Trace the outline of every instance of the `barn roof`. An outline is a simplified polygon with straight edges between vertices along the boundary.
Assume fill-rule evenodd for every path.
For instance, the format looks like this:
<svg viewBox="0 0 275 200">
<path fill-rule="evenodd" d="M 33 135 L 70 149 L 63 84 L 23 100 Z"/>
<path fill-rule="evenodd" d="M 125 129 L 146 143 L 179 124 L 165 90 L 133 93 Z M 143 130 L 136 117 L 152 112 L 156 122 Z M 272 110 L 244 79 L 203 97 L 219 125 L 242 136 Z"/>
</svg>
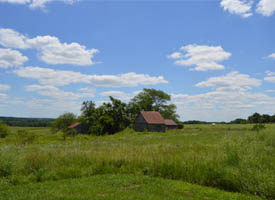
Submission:
<svg viewBox="0 0 275 200">
<path fill-rule="evenodd" d="M 67 127 L 69 129 L 70 129 L 77 127 L 80 123 L 81 125 L 81 122 L 77 122 Z"/>
<path fill-rule="evenodd" d="M 163 118 L 159 112 L 151 111 L 142 111 L 141 113 L 144 118 L 145 119 L 147 123 L 152 124 L 163 124 L 165 123 Z"/>
<path fill-rule="evenodd" d="M 172 120 L 165 119 L 164 122 L 165 120 L 165 125 L 173 126 L 177 126 L 176 122 Z"/>
</svg>

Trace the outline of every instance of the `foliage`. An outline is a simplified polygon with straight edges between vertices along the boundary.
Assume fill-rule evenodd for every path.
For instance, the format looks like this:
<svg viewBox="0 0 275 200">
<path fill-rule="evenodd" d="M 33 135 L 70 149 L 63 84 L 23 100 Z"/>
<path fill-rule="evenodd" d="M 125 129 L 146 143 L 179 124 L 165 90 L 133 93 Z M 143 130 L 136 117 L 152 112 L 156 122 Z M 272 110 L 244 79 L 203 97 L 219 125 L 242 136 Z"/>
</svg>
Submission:
<svg viewBox="0 0 275 200">
<path fill-rule="evenodd" d="M 51 127 L 53 132 L 61 131 L 64 132 L 67 130 L 67 127 L 76 122 L 77 118 L 75 114 L 71 113 L 65 113 L 61 115 L 52 123 L 52 127 Z"/>
<path fill-rule="evenodd" d="M 1 120 L 0 123 L 0 138 L 4 138 L 8 136 L 9 132 L 8 126 L 5 124 L 1 123 Z"/>
<path fill-rule="evenodd" d="M 90 101 L 83 102 L 82 109 L 81 107 L 82 115 L 81 117 L 84 122 L 88 124 L 89 129 L 89 133 L 97 135 L 112 134 L 121 131 L 127 127 L 130 123 L 127 113 L 127 105 L 119 100 L 112 97 L 110 97 L 110 101 L 109 103 L 105 103 L 101 106 L 97 108 L 96 108 L 94 102 Z"/>
<path fill-rule="evenodd" d="M 262 114 L 256 113 L 255 113 L 250 116 L 249 116 L 247 120 L 245 119 L 241 119 L 239 118 L 232 121 L 230 123 L 234 124 L 238 124 L 255 123 L 275 123 L 275 113 L 273 116 L 266 114 L 260 115 Z"/>
<path fill-rule="evenodd" d="M 132 114 L 131 118 L 133 122 L 136 117 L 142 110 L 145 111 L 155 111 L 160 112 L 162 116 L 166 119 L 172 119 L 176 121 L 177 121 L 179 117 L 176 113 L 176 106 L 173 104 L 167 104 L 167 102 L 171 100 L 171 99 L 170 95 L 160 90 L 152 89 L 148 89 L 144 88 L 142 92 L 141 92 L 132 99 L 129 103 L 129 109 Z"/>
<path fill-rule="evenodd" d="M 144 89 L 127 104 L 121 101 L 110 96 L 110 102 L 106 103 L 96 108 L 94 101 L 87 101 L 83 102 L 81 110 L 82 114 L 79 119 L 88 125 L 90 134 L 100 135 L 109 134 L 113 134 L 117 132 L 121 131 L 127 127 L 131 126 L 139 113 L 143 110 L 146 111 L 157 111 L 161 113 L 164 118 L 168 119 L 172 119 L 177 121 L 178 117 L 176 113 L 176 106 L 173 104 L 167 104 L 167 101 L 170 101 L 170 97 L 171 96 L 160 90 L 150 89 Z"/>
</svg>

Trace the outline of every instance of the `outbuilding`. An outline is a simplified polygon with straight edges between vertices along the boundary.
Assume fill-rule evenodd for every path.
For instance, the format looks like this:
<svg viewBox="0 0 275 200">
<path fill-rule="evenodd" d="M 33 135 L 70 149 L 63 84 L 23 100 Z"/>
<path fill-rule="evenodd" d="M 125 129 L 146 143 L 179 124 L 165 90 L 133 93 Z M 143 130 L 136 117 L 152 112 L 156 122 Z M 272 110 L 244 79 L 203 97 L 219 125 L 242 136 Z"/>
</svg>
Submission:
<svg viewBox="0 0 275 200">
<path fill-rule="evenodd" d="M 171 129 L 177 129 L 178 125 L 177 124 L 174 120 L 165 119 L 164 121 L 165 121 L 166 128 L 170 130 Z"/>
<path fill-rule="evenodd" d="M 81 134 L 79 133 L 86 134 L 88 133 L 88 127 L 85 123 L 79 122 L 77 122 L 67 127 L 68 128 L 68 132 L 73 135 L 73 134 L 77 133 L 75 134 Z"/>
<path fill-rule="evenodd" d="M 138 116 L 135 121 L 134 124 L 134 130 L 138 132 L 142 132 L 146 131 L 151 132 L 165 132 L 166 127 L 165 124 L 164 118 L 162 116 L 159 112 L 151 111 L 142 111 Z"/>
</svg>

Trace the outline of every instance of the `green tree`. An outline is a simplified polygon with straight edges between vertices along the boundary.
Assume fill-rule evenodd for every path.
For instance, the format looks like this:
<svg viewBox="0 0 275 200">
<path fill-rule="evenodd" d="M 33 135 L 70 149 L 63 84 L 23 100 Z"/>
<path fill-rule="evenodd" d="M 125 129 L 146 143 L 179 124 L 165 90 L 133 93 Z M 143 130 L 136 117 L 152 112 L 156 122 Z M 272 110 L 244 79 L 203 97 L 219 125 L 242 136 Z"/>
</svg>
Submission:
<svg viewBox="0 0 275 200">
<path fill-rule="evenodd" d="M 260 123 L 268 123 L 272 121 L 272 117 L 266 114 L 263 114 L 260 119 Z"/>
<path fill-rule="evenodd" d="M 179 117 L 176 113 L 176 106 L 173 104 L 168 104 L 168 103 L 171 99 L 170 95 L 160 90 L 152 89 L 143 89 L 143 91 L 141 92 L 130 101 L 128 107 L 130 111 L 128 113 L 132 113 L 131 120 L 132 118 L 132 122 L 136 117 L 142 110 L 147 111 L 155 111 L 160 112 L 163 117 L 168 119 L 172 119 L 176 121 Z"/>
<path fill-rule="evenodd" d="M 64 132 L 67 130 L 67 127 L 76 122 L 77 118 L 75 114 L 71 113 L 65 113 L 61 115 L 52 123 L 52 127 L 51 127 L 53 132 L 61 131 Z"/>
<path fill-rule="evenodd" d="M 122 102 L 119 100 L 112 97 L 108 97 L 110 98 L 110 102 L 106 103 L 103 103 L 103 105 L 96 108 L 94 102 L 90 101 L 83 102 L 81 110 L 82 112 L 81 118 L 84 121 L 88 124 L 89 128 L 89 133 L 97 135 L 109 134 L 113 134 L 122 130 L 127 127 L 130 123 L 130 122 L 127 110 L 127 104 Z"/>
<path fill-rule="evenodd" d="M 248 117 L 248 121 L 251 123 L 260 123 L 261 117 L 262 116 L 258 113 L 254 113 L 254 114 Z"/>
</svg>

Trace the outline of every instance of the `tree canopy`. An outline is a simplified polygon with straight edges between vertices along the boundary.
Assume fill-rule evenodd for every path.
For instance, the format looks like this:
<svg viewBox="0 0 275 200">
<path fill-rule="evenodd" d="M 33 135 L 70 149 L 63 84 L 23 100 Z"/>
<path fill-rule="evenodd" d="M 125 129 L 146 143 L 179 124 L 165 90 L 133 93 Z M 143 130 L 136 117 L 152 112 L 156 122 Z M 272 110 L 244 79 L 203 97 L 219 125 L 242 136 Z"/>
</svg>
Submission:
<svg viewBox="0 0 275 200">
<path fill-rule="evenodd" d="M 173 104 L 167 104 L 171 99 L 170 95 L 160 90 L 150 89 L 145 89 L 129 101 L 129 103 L 125 103 L 117 99 L 110 97 L 110 102 L 106 103 L 96 108 L 94 101 L 87 101 L 83 102 L 81 110 L 82 113 L 80 118 L 82 122 L 86 122 L 89 127 L 89 133 L 98 135 L 109 134 L 113 134 L 117 132 L 121 131 L 133 123 L 137 116 L 142 110 L 147 111 L 159 111 L 164 118 L 169 119 L 177 120 L 178 116 L 176 113 L 176 106 Z"/>
</svg>

